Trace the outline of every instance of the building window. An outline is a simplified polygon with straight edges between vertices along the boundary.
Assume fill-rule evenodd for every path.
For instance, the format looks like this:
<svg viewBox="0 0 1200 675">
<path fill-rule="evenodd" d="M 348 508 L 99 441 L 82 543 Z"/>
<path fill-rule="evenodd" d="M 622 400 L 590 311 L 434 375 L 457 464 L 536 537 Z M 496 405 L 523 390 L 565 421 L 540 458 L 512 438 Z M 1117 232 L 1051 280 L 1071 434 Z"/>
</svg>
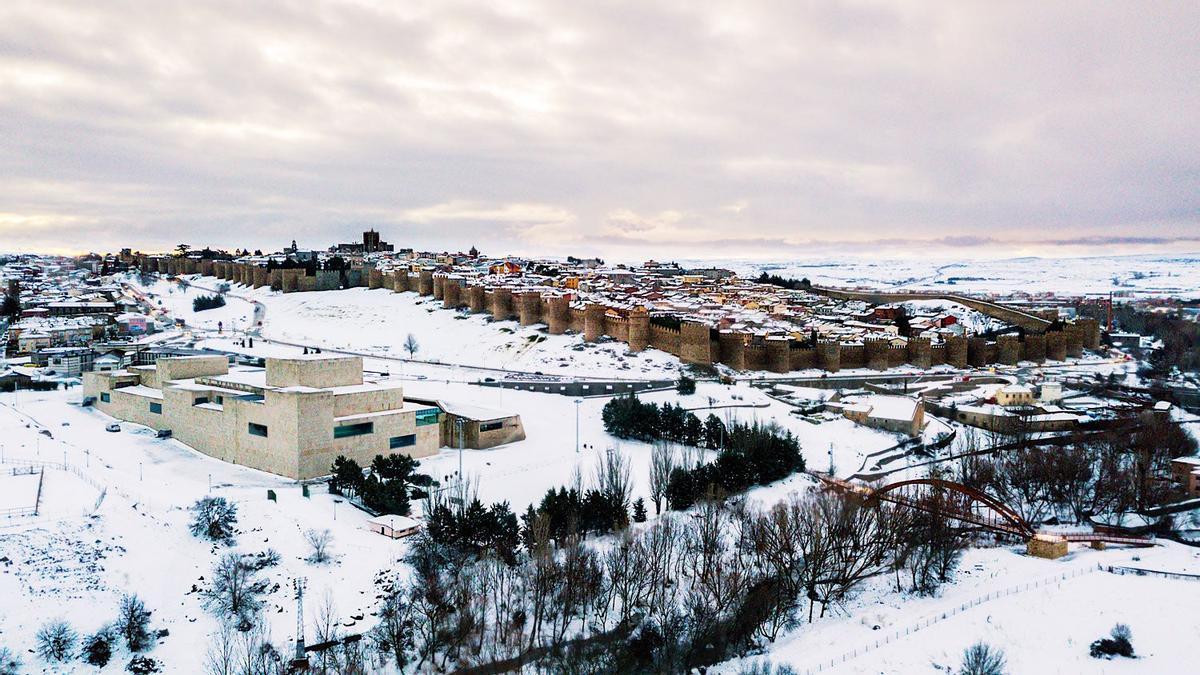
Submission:
<svg viewBox="0 0 1200 675">
<path fill-rule="evenodd" d="M 194 405 L 198 405 L 210 402 L 208 397 L 198 397 L 193 401 Z"/>
<path fill-rule="evenodd" d="M 424 409 L 416 412 L 416 425 L 419 426 L 437 424 L 440 419 L 440 410 L 435 408 L 433 409 Z"/>
<path fill-rule="evenodd" d="M 215 400 L 214 402 L 220 405 L 224 405 L 223 404 L 224 397 L 221 395 L 217 395 L 215 396 Z"/>
<path fill-rule="evenodd" d="M 149 403 L 149 409 L 151 413 L 160 414 L 162 413 L 162 403 L 155 403 L 151 402 L 153 403 Z"/>
<path fill-rule="evenodd" d="M 255 423 L 248 423 L 248 434 L 261 437 L 268 437 L 268 428 L 266 425 Z"/>
<path fill-rule="evenodd" d="M 373 433 L 373 422 L 360 423 L 348 425 L 338 426 L 334 428 L 333 435 L 335 439 L 360 435 L 364 435 Z"/>
<path fill-rule="evenodd" d="M 479 427 L 479 432 L 487 432 L 492 431 L 499 430 L 503 428 L 503 421 L 495 421 L 493 422 L 481 423 Z"/>
<path fill-rule="evenodd" d="M 101 401 L 106 403 L 110 402 L 111 398 L 109 393 L 103 391 L 100 395 L 100 399 Z"/>
<path fill-rule="evenodd" d="M 389 441 L 389 448 L 394 449 L 414 446 L 416 443 L 416 438 L 415 434 L 410 434 L 408 435 L 391 437 Z"/>
</svg>

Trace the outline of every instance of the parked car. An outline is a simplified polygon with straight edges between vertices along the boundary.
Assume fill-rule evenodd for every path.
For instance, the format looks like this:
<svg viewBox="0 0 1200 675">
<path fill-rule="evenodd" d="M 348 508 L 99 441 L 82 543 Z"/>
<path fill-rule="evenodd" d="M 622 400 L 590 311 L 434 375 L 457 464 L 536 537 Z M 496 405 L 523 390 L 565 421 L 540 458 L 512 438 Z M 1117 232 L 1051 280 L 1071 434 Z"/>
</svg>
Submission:
<svg viewBox="0 0 1200 675">
<path fill-rule="evenodd" d="M 105 429 L 108 432 L 120 432 L 122 427 L 117 423 L 111 423 L 106 426 Z"/>
</svg>

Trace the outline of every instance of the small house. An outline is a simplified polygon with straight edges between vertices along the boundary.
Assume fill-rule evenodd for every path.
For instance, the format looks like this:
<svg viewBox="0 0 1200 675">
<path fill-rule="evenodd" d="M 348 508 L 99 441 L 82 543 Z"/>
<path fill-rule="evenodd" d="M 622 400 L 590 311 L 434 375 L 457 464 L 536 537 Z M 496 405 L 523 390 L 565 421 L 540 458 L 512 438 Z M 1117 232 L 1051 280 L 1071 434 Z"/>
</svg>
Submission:
<svg viewBox="0 0 1200 675">
<path fill-rule="evenodd" d="M 376 517 L 368 520 L 368 529 L 374 532 L 392 539 L 399 539 L 414 535 L 419 531 L 422 523 L 412 518 L 401 515 L 390 514 Z"/>
</svg>

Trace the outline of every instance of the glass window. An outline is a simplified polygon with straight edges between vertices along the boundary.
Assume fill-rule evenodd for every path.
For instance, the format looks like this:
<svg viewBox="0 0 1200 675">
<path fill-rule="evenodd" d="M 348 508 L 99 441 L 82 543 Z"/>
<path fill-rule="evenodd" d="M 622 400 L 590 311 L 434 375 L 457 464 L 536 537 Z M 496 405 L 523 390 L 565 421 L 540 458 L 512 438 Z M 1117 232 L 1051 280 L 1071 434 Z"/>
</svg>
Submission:
<svg viewBox="0 0 1200 675">
<path fill-rule="evenodd" d="M 394 449 L 414 446 L 416 443 L 416 438 L 415 433 L 403 436 L 391 437 L 389 441 L 389 448 Z"/>
<path fill-rule="evenodd" d="M 197 405 L 210 402 L 208 397 L 197 397 L 194 401 L 194 405 Z"/>
<path fill-rule="evenodd" d="M 369 434 L 373 433 L 373 423 L 370 422 L 338 426 L 334 428 L 333 433 L 334 438 L 341 438 Z"/>
<path fill-rule="evenodd" d="M 496 421 L 494 422 L 481 423 L 479 428 L 480 432 L 485 432 L 498 430 L 503 428 L 503 421 Z"/>
<path fill-rule="evenodd" d="M 431 409 L 424 409 L 416 412 L 416 425 L 419 426 L 434 424 L 438 424 L 440 417 L 440 410 L 436 408 Z"/>
<path fill-rule="evenodd" d="M 103 391 L 100 395 L 100 400 L 103 402 L 110 402 L 111 398 L 109 393 Z"/>
<path fill-rule="evenodd" d="M 265 425 L 254 423 L 248 423 L 248 433 L 251 435 L 263 437 L 268 437 L 268 427 Z"/>
<path fill-rule="evenodd" d="M 162 407 L 161 403 L 149 403 L 149 409 L 151 413 L 160 414 L 162 413 Z"/>
</svg>

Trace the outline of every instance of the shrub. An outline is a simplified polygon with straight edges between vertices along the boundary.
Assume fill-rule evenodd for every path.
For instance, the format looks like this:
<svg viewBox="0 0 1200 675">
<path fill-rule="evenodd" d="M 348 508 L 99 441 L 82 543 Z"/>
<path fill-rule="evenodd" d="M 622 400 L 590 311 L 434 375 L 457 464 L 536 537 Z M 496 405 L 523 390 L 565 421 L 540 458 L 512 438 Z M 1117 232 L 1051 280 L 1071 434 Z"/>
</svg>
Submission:
<svg viewBox="0 0 1200 675">
<path fill-rule="evenodd" d="M 681 395 L 690 395 L 695 393 L 696 389 L 696 381 L 692 378 L 682 374 L 677 383 L 676 390 Z"/>
<path fill-rule="evenodd" d="M 221 307 L 225 305 L 226 301 L 222 295 L 217 294 L 215 295 L 204 295 L 194 298 L 193 303 L 193 311 L 198 312 Z"/>
<path fill-rule="evenodd" d="M 143 675 L 161 672 L 160 664 L 154 659 L 146 656 L 135 656 L 126 667 L 126 670 L 137 675 Z"/>
<path fill-rule="evenodd" d="M 234 527 L 237 522 L 237 512 L 236 505 L 229 502 L 224 497 L 204 497 L 196 502 L 191 508 L 194 517 L 189 529 L 194 536 L 207 538 L 214 541 L 228 542 L 232 540 L 234 535 Z"/>
<path fill-rule="evenodd" d="M 112 644 L 115 638 L 111 627 L 105 626 L 84 640 L 83 646 L 83 658 L 86 663 L 103 668 L 111 660 L 112 650 Z"/>
<path fill-rule="evenodd" d="M 1006 661 L 1002 651 L 994 648 L 984 642 L 978 642 L 964 650 L 962 666 L 959 671 L 959 675 L 1004 675 L 1004 669 Z"/>
<path fill-rule="evenodd" d="M 73 656 L 77 640 L 77 635 L 67 622 L 60 620 L 55 620 L 44 625 L 36 634 L 36 651 L 41 658 L 48 661 L 68 661 Z"/>
<path fill-rule="evenodd" d="M 1101 658 L 1110 659 L 1114 656 L 1120 656 L 1130 658 L 1134 657 L 1134 652 L 1131 641 L 1132 635 L 1130 629 L 1126 624 L 1118 623 L 1113 628 L 1108 638 L 1101 638 L 1090 644 L 1089 653 L 1093 658 Z"/>
</svg>

